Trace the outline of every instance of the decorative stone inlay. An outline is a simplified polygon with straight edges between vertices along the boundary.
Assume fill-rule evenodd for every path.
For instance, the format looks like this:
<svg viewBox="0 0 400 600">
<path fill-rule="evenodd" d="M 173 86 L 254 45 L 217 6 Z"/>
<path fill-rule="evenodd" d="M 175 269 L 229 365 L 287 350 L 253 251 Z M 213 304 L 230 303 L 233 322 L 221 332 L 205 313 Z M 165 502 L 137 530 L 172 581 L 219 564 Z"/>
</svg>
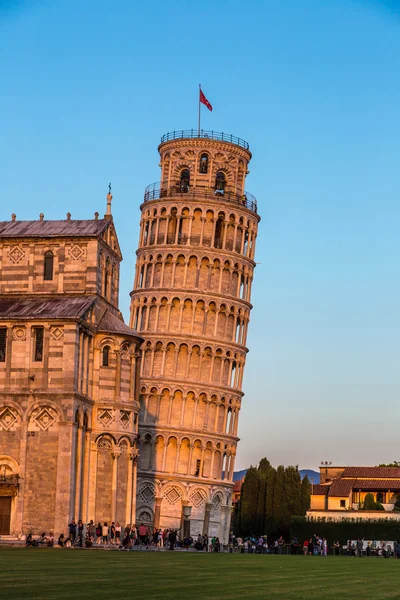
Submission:
<svg viewBox="0 0 400 600">
<path fill-rule="evenodd" d="M 222 496 L 220 493 L 216 493 L 214 497 L 212 503 L 215 510 L 218 510 L 220 507 L 222 503 Z"/>
<path fill-rule="evenodd" d="M 98 414 L 98 420 L 101 422 L 103 426 L 107 426 L 108 425 L 114 420 L 113 411 L 108 409 L 106 409 L 99 413 Z"/>
<path fill-rule="evenodd" d="M 181 498 L 181 494 L 180 489 L 174 486 L 169 488 L 168 489 L 165 493 L 164 496 L 168 502 L 172 505 L 177 503 Z"/>
<path fill-rule="evenodd" d="M 51 326 L 50 329 L 50 333 L 52 337 L 56 340 L 58 340 L 62 338 L 64 334 L 63 327 L 61 326 Z"/>
<path fill-rule="evenodd" d="M 139 518 L 138 522 L 141 523 L 150 523 L 152 520 L 152 518 L 149 512 L 147 511 L 142 511 L 139 516 Z"/>
<path fill-rule="evenodd" d="M 17 420 L 17 417 L 13 411 L 8 407 L 6 407 L 0 414 L 0 424 L 3 429 L 8 430 L 14 425 Z"/>
<path fill-rule="evenodd" d="M 26 339 L 26 327 L 24 326 L 15 326 L 13 329 L 13 340 L 16 341 L 25 341 Z"/>
<path fill-rule="evenodd" d="M 112 446 L 111 441 L 107 438 L 101 438 L 98 443 L 98 449 L 108 450 L 112 448 Z"/>
<path fill-rule="evenodd" d="M 76 244 L 70 248 L 68 254 L 70 255 L 73 260 L 77 260 L 81 258 L 84 253 L 84 251 L 82 247 Z"/>
<path fill-rule="evenodd" d="M 35 421 L 40 428 L 44 431 L 51 427 L 55 420 L 50 411 L 51 410 L 46 407 L 44 407 L 35 418 Z"/>
<path fill-rule="evenodd" d="M 143 501 L 147 503 L 148 502 L 154 498 L 154 489 L 151 485 L 147 484 L 139 491 L 139 495 Z"/>
<path fill-rule="evenodd" d="M 199 489 L 193 491 L 189 497 L 191 501 L 193 506 L 197 508 L 202 505 L 205 501 L 206 497 L 206 495 L 203 490 Z"/>
<path fill-rule="evenodd" d="M 124 429 L 128 428 L 128 427 L 130 423 L 130 416 L 131 412 L 130 411 L 122 410 L 120 412 L 120 420 L 121 424 Z"/>
<path fill-rule="evenodd" d="M 8 255 L 10 259 L 14 264 L 18 263 L 21 259 L 25 257 L 25 253 L 23 249 L 19 248 L 18 246 L 14 246 L 9 252 Z"/>
</svg>

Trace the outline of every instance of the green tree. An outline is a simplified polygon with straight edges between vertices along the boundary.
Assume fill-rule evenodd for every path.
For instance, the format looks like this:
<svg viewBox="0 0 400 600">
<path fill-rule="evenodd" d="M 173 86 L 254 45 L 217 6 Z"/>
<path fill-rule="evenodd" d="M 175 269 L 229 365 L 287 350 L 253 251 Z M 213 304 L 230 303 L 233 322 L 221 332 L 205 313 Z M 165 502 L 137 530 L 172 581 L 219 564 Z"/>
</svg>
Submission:
<svg viewBox="0 0 400 600">
<path fill-rule="evenodd" d="M 362 510 L 384 510 L 384 509 L 383 505 L 379 502 L 375 501 L 372 493 L 367 493 L 364 499 L 363 505 L 362 506 Z"/>
<path fill-rule="evenodd" d="M 288 499 L 286 494 L 285 475 L 285 469 L 283 465 L 277 467 L 274 490 L 274 515 L 277 527 L 280 532 L 284 532 L 290 519 L 290 514 L 288 508 Z"/>
<path fill-rule="evenodd" d="M 306 475 L 301 482 L 301 511 L 298 516 L 304 516 L 310 507 L 311 491 L 311 483 Z"/>
<path fill-rule="evenodd" d="M 301 488 L 301 480 L 298 467 L 292 466 L 288 466 L 285 470 L 285 489 L 287 509 L 289 515 L 288 522 L 289 527 L 291 515 L 302 515 Z"/>
<path fill-rule="evenodd" d="M 245 477 L 241 491 L 240 514 L 240 532 L 244 535 L 256 534 L 258 510 L 258 501 L 260 485 L 260 479 L 258 469 L 255 467 L 250 467 L 247 472 Z"/>
<path fill-rule="evenodd" d="M 267 487 L 266 494 L 266 513 L 265 526 L 266 532 L 269 536 L 274 533 L 276 529 L 275 508 L 274 496 L 275 490 L 276 469 L 271 466 L 268 471 Z"/>
<path fill-rule="evenodd" d="M 259 491 L 257 513 L 257 533 L 260 534 L 264 533 L 266 524 L 266 497 L 268 482 L 268 475 L 271 465 L 267 458 L 263 458 L 260 462 L 258 467 L 259 479 Z"/>
</svg>

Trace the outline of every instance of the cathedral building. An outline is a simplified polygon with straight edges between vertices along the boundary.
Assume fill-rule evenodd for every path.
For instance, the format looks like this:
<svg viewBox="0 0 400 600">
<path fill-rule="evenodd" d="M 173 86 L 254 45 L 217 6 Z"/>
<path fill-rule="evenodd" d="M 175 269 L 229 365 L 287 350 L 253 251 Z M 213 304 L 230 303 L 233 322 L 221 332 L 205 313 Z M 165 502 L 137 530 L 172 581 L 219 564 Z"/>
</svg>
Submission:
<svg viewBox="0 0 400 600">
<path fill-rule="evenodd" d="M 118 305 L 120 263 L 122 257 L 111 214 L 111 192 L 107 197 L 107 214 L 100 220 L 97 212 L 92 220 L 73 220 L 70 214 L 63 220 L 47 221 L 42 213 L 38 221 L 19 221 L 14 214 L 10 222 L 0 222 L 0 535 L 44 531 L 65 532 L 70 519 L 134 522 L 136 509 L 136 484 L 139 394 L 140 350 L 142 339 L 124 323 Z"/>
<path fill-rule="evenodd" d="M 137 490 L 137 521 L 163 528 L 181 528 L 184 533 L 217 535 L 225 543 L 229 533 L 239 414 L 243 395 L 242 384 L 247 350 L 246 341 L 250 314 L 256 238 L 259 219 L 255 197 L 245 191 L 245 180 L 251 155 L 247 142 L 230 135 L 191 130 L 174 132 L 164 135 L 159 146 L 161 181 L 146 188 L 141 209 L 140 235 L 134 284 L 131 294 L 131 327 L 143 337 L 139 412 L 140 448 Z"/>
</svg>

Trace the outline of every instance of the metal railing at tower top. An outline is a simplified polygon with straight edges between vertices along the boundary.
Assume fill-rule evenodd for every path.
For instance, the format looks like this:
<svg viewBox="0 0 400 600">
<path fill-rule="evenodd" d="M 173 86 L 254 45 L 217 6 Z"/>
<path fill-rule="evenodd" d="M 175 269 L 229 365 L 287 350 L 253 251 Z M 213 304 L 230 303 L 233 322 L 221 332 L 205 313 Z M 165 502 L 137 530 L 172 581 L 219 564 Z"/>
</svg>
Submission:
<svg viewBox="0 0 400 600">
<path fill-rule="evenodd" d="M 257 213 L 257 200 L 253 195 L 247 192 L 240 194 L 231 191 L 214 189 L 202 187 L 196 187 L 188 185 L 180 185 L 173 187 L 162 186 L 162 182 L 156 182 L 146 187 L 144 195 L 144 202 L 165 198 L 195 199 L 200 201 L 209 199 L 215 201 L 233 203 Z"/>
<path fill-rule="evenodd" d="M 161 144 L 165 142 L 177 139 L 190 139 L 199 138 L 208 139 L 226 142 L 234 144 L 249 150 L 249 143 L 242 139 L 231 134 L 220 132 L 216 132 L 212 130 L 204 130 L 193 129 L 189 130 L 178 130 L 164 134 L 161 138 Z"/>
</svg>

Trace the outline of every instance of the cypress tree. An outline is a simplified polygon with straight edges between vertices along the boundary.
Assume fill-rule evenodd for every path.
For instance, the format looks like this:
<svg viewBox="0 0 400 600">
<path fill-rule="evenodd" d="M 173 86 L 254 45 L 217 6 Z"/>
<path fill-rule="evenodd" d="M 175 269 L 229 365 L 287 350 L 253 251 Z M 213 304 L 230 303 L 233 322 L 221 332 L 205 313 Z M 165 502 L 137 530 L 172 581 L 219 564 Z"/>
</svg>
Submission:
<svg viewBox="0 0 400 600">
<path fill-rule="evenodd" d="M 268 470 L 267 486 L 266 495 L 266 516 L 265 523 L 266 533 L 270 535 L 275 532 L 276 526 L 276 522 L 274 510 L 275 509 L 274 496 L 275 486 L 276 470 L 271 466 Z"/>
<path fill-rule="evenodd" d="M 289 526 L 291 516 L 302 514 L 301 489 L 301 478 L 297 467 L 290 466 L 285 469 L 285 488 L 287 508 L 289 519 L 286 526 Z"/>
<path fill-rule="evenodd" d="M 285 533 L 287 529 L 287 525 L 290 518 L 290 513 L 288 507 L 288 497 L 287 497 L 285 469 L 283 465 L 277 467 L 274 490 L 274 514 L 277 527 L 280 533 Z"/>
<path fill-rule="evenodd" d="M 243 484 L 241 492 L 240 520 L 241 532 L 244 535 L 256 534 L 257 524 L 257 518 L 258 502 L 260 483 L 260 479 L 257 467 L 250 467 L 247 472 Z"/>
<path fill-rule="evenodd" d="M 310 507 L 311 485 L 310 481 L 306 475 L 301 482 L 301 513 L 298 514 L 301 516 L 305 516 L 306 512 Z"/>
<path fill-rule="evenodd" d="M 268 473 L 271 465 L 267 458 L 263 458 L 260 462 L 258 468 L 259 479 L 260 483 L 259 488 L 259 492 L 257 510 L 257 534 L 261 535 L 264 533 L 266 522 L 266 497 L 268 482 Z"/>
</svg>

